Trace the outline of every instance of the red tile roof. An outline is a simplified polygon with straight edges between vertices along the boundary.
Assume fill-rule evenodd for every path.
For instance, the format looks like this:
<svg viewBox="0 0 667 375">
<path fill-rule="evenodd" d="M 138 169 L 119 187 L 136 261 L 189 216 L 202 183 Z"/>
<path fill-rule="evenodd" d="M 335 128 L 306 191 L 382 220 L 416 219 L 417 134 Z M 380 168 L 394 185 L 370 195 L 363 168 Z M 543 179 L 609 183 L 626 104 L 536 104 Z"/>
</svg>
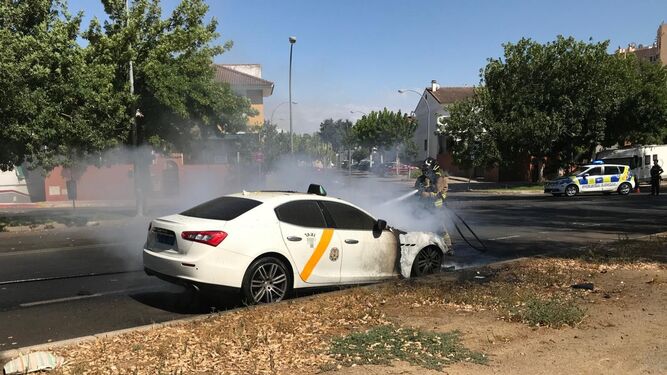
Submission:
<svg viewBox="0 0 667 375">
<path fill-rule="evenodd" d="M 474 95 L 474 87 L 440 87 L 434 93 L 430 87 L 425 90 L 432 94 L 437 101 L 441 104 L 449 104 L 470 98 Z"/>
<path fill-rule="evenodd" d="M 226 82 L 233 86 L 261 86 L 266 88 L 273 87 L 274 83 L 270 81 L 247 74 L 218 64 L 214 64 L 215 70 L 215 79 L 221 82 Z"/>
</svg>

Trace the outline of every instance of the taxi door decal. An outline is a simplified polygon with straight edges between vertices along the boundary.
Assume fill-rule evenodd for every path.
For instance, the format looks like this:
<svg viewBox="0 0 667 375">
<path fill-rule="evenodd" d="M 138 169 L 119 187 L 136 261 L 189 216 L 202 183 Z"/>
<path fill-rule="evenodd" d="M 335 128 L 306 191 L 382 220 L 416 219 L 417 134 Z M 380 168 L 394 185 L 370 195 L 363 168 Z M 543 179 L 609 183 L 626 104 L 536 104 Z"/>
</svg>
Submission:
<svg viewBox="0 0 667 375">
<path fill-rule="evenodd" d="M 333 235 L 333 229 L 324 229 L 320 240 L 316 248 L 304 267 L 300 275 L 301 279 L 306 282 L 315 267 L 319 262 L 326 249 L 330 243 Z"/>
</svg>

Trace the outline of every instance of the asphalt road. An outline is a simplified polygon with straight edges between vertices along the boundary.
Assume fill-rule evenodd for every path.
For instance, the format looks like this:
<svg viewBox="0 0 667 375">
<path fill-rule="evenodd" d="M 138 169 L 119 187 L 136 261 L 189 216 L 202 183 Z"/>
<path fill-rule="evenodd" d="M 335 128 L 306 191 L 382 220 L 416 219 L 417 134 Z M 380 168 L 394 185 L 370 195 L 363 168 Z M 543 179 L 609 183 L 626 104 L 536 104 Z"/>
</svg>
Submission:
<svg viewBox="0 0 667 375">
<path fill-rule="evenodd" d="M 147 226 L 147 220 L 133 220 L 121 225 L 56 230 L 30 233 L 0 233 L 0 351 L 15 348 L 174 319 L 219 310 L 242 307 L 238 297 L 232 294 L 191 304 L 190 295 L 180 287 L 170 285 L 143 273 L 141 262 L 141 249 Z M 449 195 L 448 206 L 459 214 L 485 243 L 489 251 L 480 254 L 454 235 L 456 256 L 448 258 L 448 262 L 458 267 L 474 265 L 498 260 L 574 249 L 593 242 L 613 240 L 627 236 L 631 238 L 667 231 L 667 196 L 653 197 L 643 194 L 633 194 L 629 196 L 580 196 L 569 199 L 538 195 L 507 195 L 460 193 L 454 192 Z M 390 192 L 396 194 L 407 189 L 405 185 Z"/>
</svg>

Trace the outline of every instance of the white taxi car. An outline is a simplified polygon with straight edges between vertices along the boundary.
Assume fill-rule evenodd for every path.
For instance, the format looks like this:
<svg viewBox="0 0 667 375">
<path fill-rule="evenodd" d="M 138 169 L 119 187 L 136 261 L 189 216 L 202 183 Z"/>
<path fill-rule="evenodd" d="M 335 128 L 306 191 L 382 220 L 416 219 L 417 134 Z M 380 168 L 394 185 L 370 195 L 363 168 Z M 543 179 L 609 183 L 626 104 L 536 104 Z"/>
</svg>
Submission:
<svg viewBox="0 0 667 375">
<path fill-rule="evenodd" d="M 311 184 L 310 193 L 282 192 L 246 192 L 220 197 L 180 213 L 155 219 L 150 224 L 148 236 L 143 252 L 143 260 L 146 273 L 168 281 L 194 287 L 196 290 L 223 287 L 239 289 L 246 303 L 253 304 L 280 301 L 291 289 L 334 285 L 368 283 L 398 276 L 400 251 L 398 231 L 388 227 L 385 221 L 376 219 L 360 208 L 337 198 L 328 197 L 320 186 Z M 411 266 L 412 274 L 417 275 L 432 273 L 440 268 L 444 250 L 438 240 L 428 243 L 408 244 L 413 254 L 416 246 L 420 248 Z"/>
<path fill-rule="evenodd" d="M 602 193 L 609 194 L 616 192 L 622 195 L 627 195 L 634 189 L 635 185 L 634 178 L 629 166 L 617 164 L 605 164 L 600 161 L 596 161 L 591 164 L 582 166 L 568 176 L 561 177 L 547 182 L 544 188 L 544 193 L 550 193 L 556 196 L 564 195 L 570 197 L 582 193 Z"/>
</svg>

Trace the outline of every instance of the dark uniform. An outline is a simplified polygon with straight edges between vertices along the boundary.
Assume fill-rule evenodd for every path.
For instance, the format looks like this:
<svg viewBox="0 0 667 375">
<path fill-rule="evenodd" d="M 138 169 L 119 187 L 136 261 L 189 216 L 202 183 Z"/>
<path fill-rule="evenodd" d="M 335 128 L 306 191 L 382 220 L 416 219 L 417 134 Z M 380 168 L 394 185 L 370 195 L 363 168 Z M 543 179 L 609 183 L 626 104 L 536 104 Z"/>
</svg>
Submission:
<svg viewBox="0 0 667 375">
<path fill-rule="evenodd" d="M 426 210 L 436 210 L 436 212 L 442 212 L 443 230 L 442 236 L 451 253 L 452 247 L 451 239 L 446 228 L 448 220 L 445 216 L 444 210 L 445 208 L 445 201 L 448 188 L 448 181 L 447 176 L 443 175 L 439 165 L 435 159 L 429 157 L 423 163 L 421 169 L 422 173 L 417 179 L 414 186 L 417 191 L 419 199 L 424 205 Z"/>
<path fill-rule="evenodd" d="M 651 179 L 651 195 L 659 195 L 660 189 L 661 174 L 663 173 L 663 169 L 659 166 L 657 161 L 656 159 L 653 166 L 650 171 Z"/>
</svg>

